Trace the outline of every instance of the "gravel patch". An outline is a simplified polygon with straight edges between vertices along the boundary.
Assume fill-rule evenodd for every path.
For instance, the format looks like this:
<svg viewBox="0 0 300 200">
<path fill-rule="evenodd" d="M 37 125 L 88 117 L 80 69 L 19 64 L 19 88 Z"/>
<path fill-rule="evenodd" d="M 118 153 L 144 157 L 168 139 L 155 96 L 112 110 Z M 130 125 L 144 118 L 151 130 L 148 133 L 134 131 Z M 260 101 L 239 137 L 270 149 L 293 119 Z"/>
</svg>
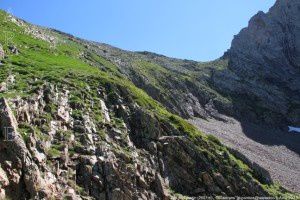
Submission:
<svg viewBox="0 0 300 200">
<path fill-rule="evenodd" d="M 279 182 L 284 187 L 294 192 L 300 192 L 300 165 L 299 146 L 300 148 L 299 138 L 290 138 L 289 134 L 293 134 L 286 131 L 272 130 L 260 127 L 254 124 L 246 123 L 245 122 L 241 123 L 233 118 L 226 117 L 226 121 L 220 121 L 213 119 L 206 120 L 198 118 L 190 119 L 190 123 L 194 124 L 201 131 L 207 134 L 211 134 L 217 137 L 226 145 L 241 152 L 249 159 L 267 170 L 270 174 L 274 182 Z"/>
</svg>

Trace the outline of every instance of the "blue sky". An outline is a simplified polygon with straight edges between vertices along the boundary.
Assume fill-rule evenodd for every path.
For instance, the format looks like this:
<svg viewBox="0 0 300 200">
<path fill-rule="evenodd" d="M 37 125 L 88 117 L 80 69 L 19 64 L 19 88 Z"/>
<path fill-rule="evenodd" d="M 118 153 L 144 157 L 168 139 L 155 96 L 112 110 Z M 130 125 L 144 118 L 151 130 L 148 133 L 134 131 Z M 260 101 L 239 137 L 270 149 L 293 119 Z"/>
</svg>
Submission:
<svg viewBox="0 0 300 200">
<path fill-rule="evenodd" d="M 230 46 L 233 35 L 237 34 L 241 28 L 247 26 L 248 20 L 260 10 L 267 12 L 276 0 L 181 0 L 85 0 L 87 1 L 78 0 L 0 0 L 0 8 L 28 21 L 35 24 L 55 28 L 74 35 L 87 39 L 102 42 L 128 50 L 139 51 L 145 50 L 162 54 L 172 57 L 197 60 L 198 61 L 206 61 L 215 59 L 221 56 Z"/>
</svg>

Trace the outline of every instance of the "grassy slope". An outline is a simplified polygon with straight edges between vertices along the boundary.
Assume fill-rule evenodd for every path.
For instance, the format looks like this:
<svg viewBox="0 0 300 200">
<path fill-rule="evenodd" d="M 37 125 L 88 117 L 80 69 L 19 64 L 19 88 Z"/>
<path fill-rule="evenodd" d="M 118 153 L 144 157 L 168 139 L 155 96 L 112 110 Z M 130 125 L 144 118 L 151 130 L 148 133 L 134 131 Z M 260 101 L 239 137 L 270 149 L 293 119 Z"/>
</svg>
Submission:
<svg viewBox="0 0 300 200">
<path fill-rule="evenodd" d="M 183 133 L 188 135 L 199 145 L 199 149 L 204 151 L 223 152 L 228 152 L 226 148 L 215 138 L 204 136 L 194 127 L 181 118 L 168 112 L 161 104 L 151 98 L 142 90 L 136 87 L 126 78 L 121 75 L 112 63 L 93 53 L 88 51 L 85 47 L 66 39 L 61 35 L 55 35 L 64 42 L 57 43 L 56 47 L 52 47 L 48 42 L 37 39 L 25 33 L 24 28 L 18 26 L 7 19 L 7 15 L 1 11 L 0 14 L 0 42 L 3 46 L 6 52 L 7 56 L 3 62 L 5 64 L 0 67 L 0 83 L 6 80 L 9 74 L 15 75 L 16 81 L 9 89 L 6 93 L 0 94 L 0 97 L 30 96 L 37 88 L 42 86 L 46 82 L 52 83 L 62 88 L 66 86 L 71 89 L 71 101 L 83 104 L 87 107 L 89 107 L 90 102 L 83 102 L 80 96 L 84 95 L 92 99 L 97 98 L 97 88 L 101 85 L 110 85 L 111 88 L 122 88 L 126 90 L 131 98 L 158 118 L 161 122 L 170 124 L 175 127 Z M 145 74 L 152 73 L 167 73 L 164 69 L 155 64 L 150 64 L 146 62 L 138 62 L 135 66 L 140 72 Z M 275 196 L 286 196 L 291 195 L 275 185 L 269 186 L 264 186 L 264 188 Z M 242 162 L 231 156 L 232 161 L 242 170 L 247 174 L 246 178 L 253 178 L 252 171 Z M 83 51 L 88 52 L 88 55 L 101 66 L 105 69 L 101 70 L 96 66 L 91 66 L 88 61 L 84 59 L 80 56 Z M 9 53 L 8 46 L 11 43 L 16 46 L 20 53 L 17 55 Z M 95 104 L 92 115 L 96 119 L 101 118 L 101 115 Z M 12 40 L 7 43 L 6 38 L 7 34 L 13 35 Z M 26 134 L 26 125 L 22 125 L 21 130 Z M 57 155 L 59 152 L 52 148 L 51 153 Z M 85 90 L 88 85 L 92 89 L 89 91 Z M 49 116 L 44 117 L 51 119 L 51 111 Z M 79 109 L 73 113 L 80 112 Z M 157 80 L 151 80 L 155 83 Z"/>
<path fill-rule="evenodd" d="M 191 93 L 202 101 L 201 104 L 206 104 L 209 100 L 213 100 L 218 110 L 222 111 L 226 107 L 232 107 L 232 99 L 227 95 L 225 96 L 216 91 L 213 86 L 210 85 L 211 73 L 212 70 L 221 70 L 227 67 L 227 60 L 219 60 L 203 63 L 197 63 L 189 61 L 173 59 L 158 58 L 159 62 L 155 59 L 144 58 L 145 60 L 138 58 L 132 58 L 130 64 L 132 69 L 135 73 L 134 74 L 145 78 L 147 81 L 146 85 L 140 87 L 147 91 L 146 87 L 150 85 L 160 92 L 159 98 L 152 96 L 157 100 L 164 103 L 165 107 L 170 101 L 176 105 L 181 105 L 185 101 L 182 94 Z M 174 112 L 172 108 L 166 107 L 170 112 Z M 182 113 L 177 113 L 184 117 L 187 117 Z"/>
</svg>

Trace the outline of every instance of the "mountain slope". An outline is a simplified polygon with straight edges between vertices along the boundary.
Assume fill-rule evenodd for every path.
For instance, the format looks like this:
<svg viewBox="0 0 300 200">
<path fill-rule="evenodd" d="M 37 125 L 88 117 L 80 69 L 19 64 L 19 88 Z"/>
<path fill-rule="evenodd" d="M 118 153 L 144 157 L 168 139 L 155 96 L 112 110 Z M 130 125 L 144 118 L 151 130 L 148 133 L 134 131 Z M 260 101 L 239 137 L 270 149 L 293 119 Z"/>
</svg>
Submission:
<svg viewBox="0 0 300 200">
<path fill-rule="evenodd" d="M 232 155 L 231 151 L 221 144 L 215 137 L 202 135 L 197 129 L 178 116 L 167 111 L 162 104 L 165 104 L 172 96 L 166 89 L 160 98 L 161 104 L 154 100 L 142 90 L 136 87 L 139 82 L 138 78 L 143 78 L 142 84 L 148 74 L 157 73 L 159 70 L 164 76 L 169 76 L 172 82 L 177 80 L 179 84 L 184 78 L 187 84 L 191 84 L 190 76 L 197 79 L 198 73 L 206 77 L 206 67 L 191 61 L 180 61 L 180 66 L 170 66 L 168 72 L 158 64 L 149 62 L 149 53 L 134 54 L 127 51 L 124 55 L 111 54 L 104 56 L 109 50 L 122 54 L 122 51 L 104 45 L 90 43 L 53 30 L 32 26 L 1 11 L 0 54 L 2 59 L 0 68 L 1 126 L 0 152 L 0 198 L 27 199 L 36 198 L 56 199 L 67 197 L 72 199 L 182 199 L 207 195 L 209 196 L 290 196 L 293 194 L 274 184 L 261 175 L 258 167 L 254 169 Z M 155 95 L 155 88 L 162 92 L 166 82 L 155 82 L 163 78 L 149 76 L 149 82 L 157 87 L 144 88 L 144 85 L 139 86 L 152 96 Z M 207 96 L 213 95 L 226 103 L 226 99 L 203 84 L 203 91 L 207 90 Z M 121 65 L 127 54 L 135 57 L 133 65 Z M 183 114 L 185 112 L 188 117 L 189 110 L 181 108 L 173 113 Z M 179 94 L 185 91 L 186 84 L 182 85 L 181 90 L 173 90 Z M 166 106 L 170 110 L 177 107 L 175 103 Z M 216 65 L 223 67 L 223 61 L 216 61 Z M 214 108 L 206 108 L 213 115 Z M 201 110 L 192 112 L 202 115 Z M 117 59 L 121 59 L 120 64 L 116 65 Z M 180 74 L 178 81 L 174 74 Z M 191 72 L 196 71 L 195 78 Z M 99 48 L 104 48 L 99 54 Z M 166 58 L 159 56 L 163 61 Z M 148 92 L 154 89 L 154 93 Z M 220 103 L 220 109 L 224 105 Z M 165 102 L 160 98 L 165 98 Z"/>
<path fill-rule="evenodd" d="M 298 43 L 299 37 L 299 1 L 277 1 L 267 14 L 260 12 L 250 20 L 249 26 L 241 31 L 234 39 L 231 47 L 222 58 L 211 62 L 203 63 L 186 60 L 175 59 L 147 52 L 129 52 L 103 44 L 72 38 L 78 42 L 86 46 L 97 55 L 101 55 L 115 64 L 120 72 L 127 77 L 138 87 L 142 89 L 153 98 L 161 103 L 171 112 L 188 119 L 201 130 L 208 130 L 207 132 L 218 137 L 229 146 L 243 153 L 249 159 L 267 169 L 273 179 L 293 191 L 300 191 L 299 181 L 300 145 L 300 135 L 287 133 L 287 126 L 298 126 L 300 121 L 299 106 L 299 62 L 299 47 Z M 223 126 L 229 131 L 225 133 Z"/>
<path fill-rule="evenodd" d="M 299 62 L 299 47 L 299 0 L 278 0 L 267 14 L 260 12 L 251 19 L 248 27 L 242 30 L 232 41 L 232 46 L 221 59 L 212 62 L 202 63 L 186 60 L 174 59 L 148 52 L 128 52 L 107 45 L 79 40 L 78 41 L 88 46 L 91 50 L 115 63 L 121 72 L 133 81 L 135 85 L 145 90 L 150 96 L 164 104 L 169 110 L 186 118 L 195 116 L 205 118 L 214 114 L 210 109 L 212 107 L 221 113 L 263 124 L 284 128 L 288 125 L 298 126 L 300 122 L 299 103 Z"/>
<path fill-rule="evenodd" d="M 190 119 L 201 130 L 215 130 L 208 132 L 216 135 L 224 141 L 233 140 L 228 145 L 244 153 L 250 160 L 263 166 L 270 172 L 275 181 L 279 181 L 291 190 L 299 191 L 299 173 L 300 135 L 287 132 L 287 126 L 299 126 L 300 121 L 299 72 L 299 1 L 291 0 L 279 0 L 267 14 L 260 12 L 251 19 L 248 27 L 242 30 L 234 39 L 231 47 L 221 59 L 205 63 L 170 58 L 152 53 L 146 52 L 130 52 L 121 50 L 108 45 L 74 39 L 83 44 L 97 54 L 106 58 L 115 64 L 121 73 L 129 78 L 135 85 L 148 93 L 151 97 L 160 102 L 171 112 Z M 224 134 L 222 128 L 217 126 L 224 126 L 231 130 L 231 134 Z M 290 180 L 293 175 L 297 178 Z M 261 152 L 266 152 L 262 157 Z"/>
</svg>

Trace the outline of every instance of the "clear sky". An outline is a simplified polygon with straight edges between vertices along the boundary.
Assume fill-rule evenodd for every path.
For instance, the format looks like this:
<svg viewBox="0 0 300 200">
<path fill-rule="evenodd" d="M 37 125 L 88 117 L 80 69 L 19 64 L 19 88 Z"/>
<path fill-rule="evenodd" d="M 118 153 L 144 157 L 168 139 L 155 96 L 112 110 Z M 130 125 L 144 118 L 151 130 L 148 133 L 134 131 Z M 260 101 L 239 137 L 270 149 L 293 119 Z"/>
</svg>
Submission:
<svg viewBox="0 0 300 200">
<path fill-rule="evenodd" d="M 44 26 L 55 28 L 82 38 L 105 43 L 128 50 L 139 51 L 150 51 L 166 55 L 172 57 L 197 60 L 198 61 L 206 61 L 215 59 L 221 56 L 230 46 L 233 35 L 237 34 L 240 30 L 247 25 L 249 19 L 260 10 L 267 11 L 274 4 L 275 0 L 105 0 L 0 0 L 0 8 L 9 12 L 32 23 Z"/>
</svg>

